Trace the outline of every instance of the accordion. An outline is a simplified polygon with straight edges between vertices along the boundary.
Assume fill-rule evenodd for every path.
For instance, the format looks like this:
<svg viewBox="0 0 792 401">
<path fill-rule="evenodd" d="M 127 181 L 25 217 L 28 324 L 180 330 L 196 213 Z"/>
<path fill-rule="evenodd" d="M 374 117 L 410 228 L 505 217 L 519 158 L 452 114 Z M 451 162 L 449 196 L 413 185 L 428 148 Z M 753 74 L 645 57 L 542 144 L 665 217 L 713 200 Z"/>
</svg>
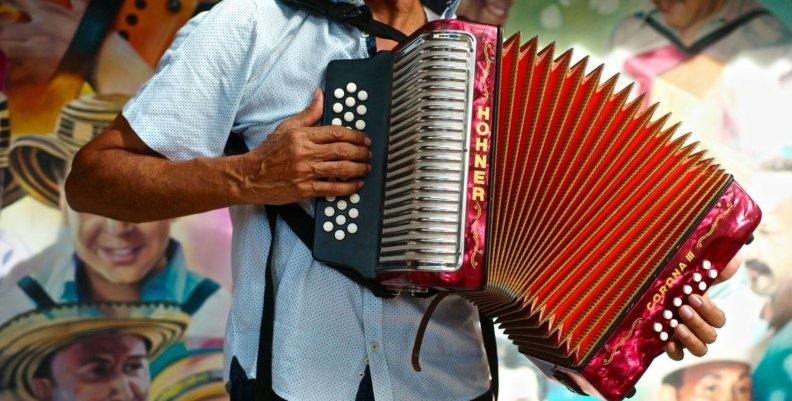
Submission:
<svg viewBox="0 0 792 401">
<path fill-rule="evenodd" d="M 679 321 L 678 310 L 692 293 L 704 293 L 743 244 L 749 243 L 762 213 L 736 182 L 684 136 L 674 136 L 676 126 L 665 127 L 668 116 L 653 120 L 654 107 L 645 108 L 642 96 L 630 101 L 629 88 L 616 93 L 616 77 L 601 82 L 602 66 L 587 72 L 586 58 L 573 65 L 570 51 L 555 57 L 553 45 L 540 49 L 535 38 L 521 45 L 519 34 L 503 41 L 498 27 L 455 20 L 442 20 L 427 24 L 391 52 L 381 52 L 368 59 L 332 61 L 327 69 L 324 123 L 358 128 L 372 137 L 372 170 L 360 191 L 348 197 L 316 199 L 314 258 L 330 265 L 354 271 L 389 288 L 416 293 L 432 288 L 465 297 L 498 323 L 514 344 L 546 374 L 574 389 L 584 388 L 611 401 L 629 396 L 634 386 L 654 358 L 660 355 Z"/>
</svg>

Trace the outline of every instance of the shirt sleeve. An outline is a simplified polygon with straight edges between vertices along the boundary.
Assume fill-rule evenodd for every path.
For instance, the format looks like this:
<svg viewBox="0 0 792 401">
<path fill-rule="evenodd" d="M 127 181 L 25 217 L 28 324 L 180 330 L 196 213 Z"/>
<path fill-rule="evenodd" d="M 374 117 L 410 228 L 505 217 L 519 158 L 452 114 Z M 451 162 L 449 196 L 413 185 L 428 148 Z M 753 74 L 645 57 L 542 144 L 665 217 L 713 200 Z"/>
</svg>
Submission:
<svg viewBox="0 0 792 401">
<path fill-rule="evenodd" d="M 217 157 L 222 155 L 225 144 L 234 125 L 247 82 L 251 74 L 256 48 L 255 22 L 256 4 L 251 0 L 223 0 L 209 12 L 186 24 L 160 62 L 154 77 L 141 87 L 133 99 L 128 102 L 122 113 L 138 136 L 151 148 L 171 160 L 186 160 L 201 157 Z"/>
</svg>

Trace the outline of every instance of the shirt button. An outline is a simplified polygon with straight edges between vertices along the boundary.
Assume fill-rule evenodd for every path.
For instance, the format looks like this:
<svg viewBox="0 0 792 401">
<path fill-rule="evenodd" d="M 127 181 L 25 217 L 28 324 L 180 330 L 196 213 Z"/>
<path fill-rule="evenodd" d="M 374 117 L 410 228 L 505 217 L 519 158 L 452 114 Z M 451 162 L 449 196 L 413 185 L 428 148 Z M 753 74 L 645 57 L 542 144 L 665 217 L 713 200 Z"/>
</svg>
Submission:
<svg viewBox="0 0 792 401">
<path fill-rule="evenodd" d="M 368 38 L 370 36 L 369 33 L 365 32 L 366 31 L 361 31 L 361 36 L 364 38 Z"/>
<path fill-rule="evenodd" d="M 376 351 L 379 347 L 379 346 L 378 342 L 374 341 L 373 340 L 370 344 L 370 347 L 372 351 Z"/>
</svg>

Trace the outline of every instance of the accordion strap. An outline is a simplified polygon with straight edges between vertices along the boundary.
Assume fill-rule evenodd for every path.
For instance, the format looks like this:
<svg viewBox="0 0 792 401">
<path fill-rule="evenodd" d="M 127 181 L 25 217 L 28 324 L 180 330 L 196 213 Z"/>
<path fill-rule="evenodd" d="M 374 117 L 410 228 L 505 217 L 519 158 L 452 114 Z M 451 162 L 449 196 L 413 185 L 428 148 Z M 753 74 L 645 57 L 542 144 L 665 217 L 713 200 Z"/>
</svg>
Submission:
<svg viewBox="0 0 792 401">
<path fill-rule="evenodd" d="M 330 18 L 348 23 L 374 36 L 392 40 L 397 42 L 401 42 L 407 38 L 407 35 L 391 26 L 375 20 L 368 8 L 359 8 L 349 3 L 341 2 L 335 3 L 328 0 L 281 0 L 285 3 L 301 8 L 306 8 Z"/>
</svg>

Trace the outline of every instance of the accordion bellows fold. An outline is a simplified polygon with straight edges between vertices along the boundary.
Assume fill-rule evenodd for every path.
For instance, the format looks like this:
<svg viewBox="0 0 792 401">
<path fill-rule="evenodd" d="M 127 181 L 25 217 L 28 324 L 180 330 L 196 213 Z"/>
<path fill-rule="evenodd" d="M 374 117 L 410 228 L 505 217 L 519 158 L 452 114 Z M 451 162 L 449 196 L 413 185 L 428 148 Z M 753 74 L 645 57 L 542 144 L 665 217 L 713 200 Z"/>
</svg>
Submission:
<svg viewBox="0 0 792 401">
<path fill-rule="evenodd" d="M 664 129 L 668 116 L 653 121 L 654 107 L 642 111 L 643 96 L 627 102 L 631 86 L 615 94 L 616 76 L 600 84 L 601 66 L 586 74 L 587 58 L 570 67 L 571 50 L 555 58 L 553 44 L 539 51 L 536 38 L 520 46 L 518 34 L 504 42 L 498 117 L 502 129 L 493 145 L 497 147 L 491 196 L 493 215 L 490 222 L 488 281 L 481 294 L 464 294 L 484 312 L 493 315 L 521 351 L 561 365 L 576 366 L 590 356 L 615 320 L 630 306 L 628 302 L 644 287 L 651 274 L 699 217 L 701 212 L 723 188 L 730 178 L 694 144 L 685 146 L 688 135 L 672 140 L 676 125 Z"/>
</svg>

